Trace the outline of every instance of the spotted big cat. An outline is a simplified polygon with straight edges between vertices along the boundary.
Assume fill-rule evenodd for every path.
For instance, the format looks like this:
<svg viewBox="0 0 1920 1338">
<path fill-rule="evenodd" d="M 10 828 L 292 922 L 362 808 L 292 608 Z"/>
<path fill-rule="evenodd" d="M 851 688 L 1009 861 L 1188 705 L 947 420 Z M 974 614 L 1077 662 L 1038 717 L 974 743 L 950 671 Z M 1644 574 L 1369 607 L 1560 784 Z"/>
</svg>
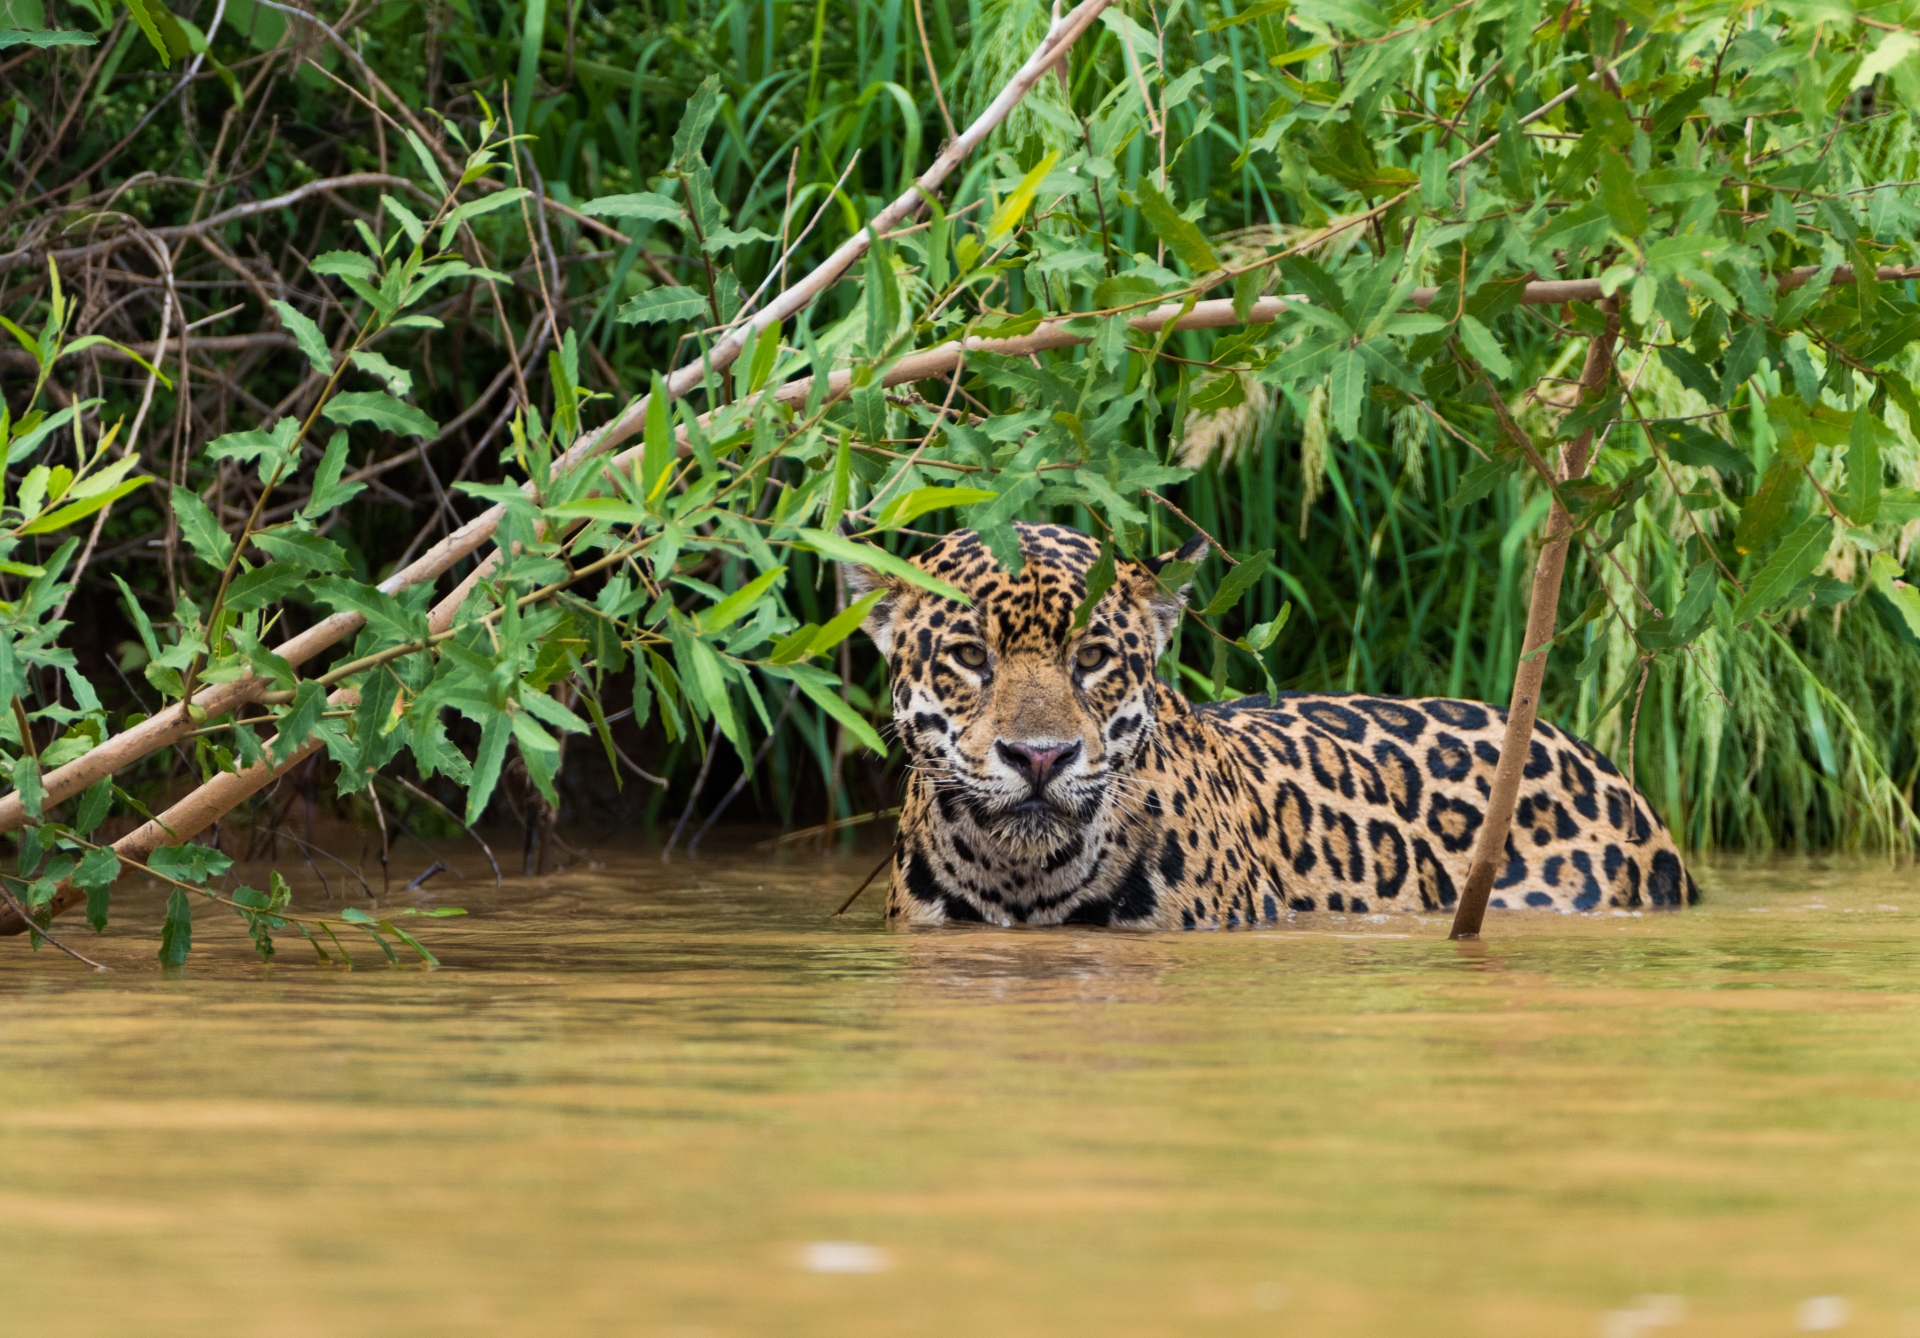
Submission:
<svg viewBox="0 0 1920 1338">
<path fill-rule="evenodd" d="M 1194 929 L 1271 925 L 1305 912 L 1447 911 L 1465 882 L 1503 740 L 1504 710 L 1457 699 L 1294 692 L 1195 705 L 1154 672 L 1181 619 L 1184 599 L 1155 580 L 1167 561 L 1204 558 L 1204 538 L 1148 562 L 1117 561 L 1115 578 L 1079 629 L 1073 624 L 1099 550 L 1089 537 L 1066 527 L 1021 524 L 1021 570 L 1009 573 L 971 530 L 950 533 L 913 560 L 920 569 L 964 593 L 965 603 L 864 566 L 846 568 L 855 593 L 881 592 L 863 626 L 888 661 L 893 717 L 909 762 L 885 911 L 892 924 L 1091 925 Z M 1586 743 L 1544 723 L 1536 724 L 1492 907 L 1592 911 L 1688 905 L 1699 897 L 1668 831 L 1614 765 Z"/>
</svg>

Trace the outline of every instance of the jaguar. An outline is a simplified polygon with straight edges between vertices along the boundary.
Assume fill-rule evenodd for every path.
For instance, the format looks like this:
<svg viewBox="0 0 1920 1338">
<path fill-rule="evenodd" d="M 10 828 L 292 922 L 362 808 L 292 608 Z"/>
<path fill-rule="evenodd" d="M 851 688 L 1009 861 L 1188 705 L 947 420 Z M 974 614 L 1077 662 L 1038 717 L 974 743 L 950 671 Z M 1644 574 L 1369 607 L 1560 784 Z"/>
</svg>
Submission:
<svg viewBox="0 0 1920 1338">
<path fill-rule="evenodd" d="M 891 924 L 1090 925 L 1160 929 L 1228 929 L 1278 924 L 1303 913 L 1443 912 L 1454 904 L 1472 858 L 1503 736 L 1505 711 L 1470 700 L 1295 691 L 1194 704 L 1156 671 L 1180 624 L 1190 586 L 1169 592 L 1158 578 L 1169 562 L 1200 562 L 1208 553 L 1203 535 L 1153 559 L 1115 561 L 1113 582 L 1075 627 L 1100 550 L 1089 536 L 1057 525 L 1019 524 L 1020 570 L 1008 571 L 973 530 L 946 534 L 912 561 L 967 597 L 959 601 L 868 565 L 844 568 L 854 595 L 878 594 L 862 626 L 888 662 L 892 715 L 909 767 L 888 884 L 886 915 Z M 1588 744 L 1542 721 L 1536 725 L 1491 907 L 1586 912 L 1674 907 L 1699 899 L 1665 824 L 1608 759 Z"/>
</svg>

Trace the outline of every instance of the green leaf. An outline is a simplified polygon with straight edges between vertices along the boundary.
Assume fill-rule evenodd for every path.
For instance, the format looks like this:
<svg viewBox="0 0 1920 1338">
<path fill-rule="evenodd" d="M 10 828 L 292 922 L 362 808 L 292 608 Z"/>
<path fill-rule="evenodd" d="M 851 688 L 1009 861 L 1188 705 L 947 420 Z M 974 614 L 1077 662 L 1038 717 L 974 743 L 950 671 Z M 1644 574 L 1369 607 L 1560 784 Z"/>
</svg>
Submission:
<svg viewBox="0 0 1920 1338">
<path fill-rule="evenodd" d="M 801 672 L 811 666 L 794 666 L 780 672 L 793 676 L 804 694 L 834 720 L 845 726 L 858 742 L 881 757 L 885 757 L 888 747 L 868 722 L 850 707 L 830 686 L 811 676 L 802 676 Z"/>
<path fill-rule="evenodd" d="M 104 779 L 88 787 L 82 794 L 74 821 L 74 831 L 82 837 L 90 835 L 108 815 L 112 800 L 112 782 Z"/>
<path fill-rule="evenodd" d="M 1874 553 L 1871 563 L 1872 587 L 1892 605 L 1913 637 L 1920 640 L 1920 591 L 1903 579 L 1903 569 L 1893 557 L 1885 553 Z"/>
<path fill-rule="evenodd" d="M 220 526 L 207 506 L 195 493 L 182 485 L 172 488 L 170 499 L 182 536 L 200 559 L 215 570 L 224 570 L 233 551 L 233 541 Z"/>
<path fill-rule="evenodd" d="M 270 430 L 249 430 L 226 434 L 208 444 L 205 455 L 212 460 L 234 459 L 252 463 L 263 484 L 272 484 L 288 474 L 301 425 L 299 418 L 289 415 L 277 419 Z"/>
<path fill-rule="evenodd" d="M 1647 204 L 1635 185 L 1631 169 L 1624 155 L 1617 153 L 1602 154 L 1600 162 L 1601 200 L 1611 222 L 1618 231 L 1630 237 L 1639 238 L 1649 226 L 1649 212 Z"/>
<path fill-rule="evenodd" d="M 14 763 L 13 774 L 16 792 L 21 799 L 23 810 L 28 817 L 37 821 L 41 819 L 44 795 L 38 760 L 29 754 L 20 758 Z"/>
<path fill-rule="evenodd" d="M 41 48 L 68 45 L 92 46 L 98 43 L 97 37 L 77 30 L 57 29 L 27 30 L 15 29 L 0 29 L 0 51 L 16 45 L 24 45 Z"/>
<path fill-rule="evenodd" d="M 1878 425 L 1870 412 L 1862 409 L 1855 411 L 1846 457 L 1846 514 L 1857 525 L 1875 524 L 1880 509 L 1883 478 Z"/>
<path fill-rule="evenodd" d="M 125 603 L 140 638 L 150 660 L 157 660 L 162 653 L 149 617 L 136 597 L 118 573 L 109 573 L 121 589 Z"/>
<path fill-rule="evenodd" d="M 512 732 L 510 720 L 503 712 L 486 719 L 482 727 L 482 737 L 473 762 L 473 774 L 468 789 L 468 801 L 465 820 L 469 826 L 481 821 L 499 778 Z"/>
<path fill-rule="evenodd" d="M 123 497 L 139 490 L 155 480 L 149 477 L 123 481 L 109 491 L 72 503 L 40 517 L 16 531 L 19 536 L 26 536 L 54 532 L 95 513 Z"/>
<path fill-rule="evenodd" d="M 1510 380 L 1513 374 L 1512 363 L 1488 327 L 1474 316 L 1462 314 L 1457 322 L 1461 341 L 1469 353 L 1500 381 Z"/>
<path fill-rule="evenodd" d="M 1140 212 L 1161 242 L 1197 275 L 1219 269 L 1219 261 L 1205 236 L 1195 224 L 1185 219 L 1148 177 L 1141 177 L 1134 189 Z"/>
<path fill-rule="evenodd" d="M 338 424 L 367 423 L 379 429 L 430 440 L 439 434 L 439 425 L 419 409 L 382 392 L 349 392 L 335 396 L 322 410 L 323 416 Z"/>
<path fill-rule="evenodd" d="M 823 654 L 833 649 L 860 627 L 866 617 L 886 594 L 886 590 L 876 590 L 855 602 L 819 628 L 807 644 L 807 658 Z"/>
<path fill-rule="evenodd" d="M 929 512 L 946 508 L 970 506 L 977 503 L 993 500 L 999 495 L 989 490 L 964 486 L 925 486 L 899 496 L 886 506 L 876 524 L 877 528 L 888 529 L 906 526 Z"/>
<path fill-rule="evenodd" d="M 119 874 L 120 860 L 111 848 L 102 848 L 87 852 L 71 876 L 72 884 L 87 893 L 86 915 L 89 923 L 96 933 L 103 932 L 108 925 L 112 888 Z"/>
<path fill-rule="evenodd" d="M 670 400 L 660 373 L 654 371 L 647 406 L 641 480 L 644 499 L 650 506 L 670 475 L 675 453 L 675 442 L 672 428 Z"/>
<path fill-rule="evenodd" d="M 696 616 L 696 624 L 703 634 L 714 634 L 730 626 L 748 611 L 787 571 L 783 565 L 763 573 Z"/>
<path fill-rule="evenodd" d="M 521 187 L 509 187 L 461 204 L 449 213 L 442 227 L 443 248 L 450 239 L 450 233 L 463 224 L 470 223 L 472 219 L 491 213 L 515 204 L 531 195 L 528 189 Z"/>
<path fill-rule="evenodd" d="M 940 596 L 965 604 L 971 604 L 964 592 L 924 571 L 910 562 L 874 545 L 860 543 L 818 529 L 802 529 L 797 532 L 798 541 L 823 556 L 868 567 L 882 574 L 897 577 Z"/>
<path fill-rule="evenodd" d="M 165 878 L 193 884 L 205 884 L 209 879 L 224 874 L 233 864 L 232 858 L 208 846 L 196 844 L 184 844 L 173 846 L 162 846 L 149 856 L 147 862 L 149 869 Z"/>
<path fill-rule="evenodd" d="M 1686 388 L 1696 391 L 1710 404 L 1718 402 L 1720 391 L 1720 382 L 1703 362 L 1691 352 L 1677 345 L 1660 345 L 1658 350 L 1661 360 Z"/>
<path fill-rule="evenodd" d="M 316 471 L 310 500 L 300 513 L 306 519 L 317 520 L 351 500 L 368 486 L 358 481 L 342 484 L 340 479 L 347 461 L 348 433 L 342 429 L 333 434 L 320 465 Z"/>
<path fill-rule="evenodd" d="M 167 901 L 158 956 L 162 966 L 177 967 L 184 965 L 191 948 L 192 920 L 190 904 L 182 889 L 174 888 Z"/>
<path fill-rule="evenodd" d="M 865 281 L 863 287 L 863 302 L 866 320 L 865 353 L 870 358 L 879 358 L 885 353 L 901 315 L 901 296 L 893 270 L 890 247 L 869 228 L 869 245 L 865 261 Z M 868 385 L 876 392 L 881 389 L 877 379 Z"/>
<path fill-rule="evenodd" d="M 1335 429 L 1344 438 L 1351 441 L 1357 436 L 1360 411 L 1365 400 L 1367 387 L 1367 361 L 1359 349 L 1347 349 L 1336 355 L 1328 375 L 1329 404 Z"/>
<path fill-rule="evenodd" d="M 346 553 L 339 545 L 318 535 L 291 529 L 275 529 L 259 532 L 251 536 L 250 543 L 274 560 L 297 565 L 303 571 L 329 573 L 345 570 L 347 563 Z"/>
<path fill-rule="evenodd" d="M 1269 647 L 1290 619 L 1292 605 L 1290 601 L 1284 604 L 1274 619 L 1266 623 L 1258 624 L 1243 638 L 1236 643 L 1249 652 L 1257 655 Z"/>
<path fill-rule="evenodd" d="M 1093 290 L 1092 301 L 1097 308 L 1104 309 L 1142 304 L 1151 301 L 1157 301 L 1164 291 L 1161 286 L 1143 275 L 1132 273 L 1124 273 L 1101 281 Z"/>
<path fill-rule="evenodd" d="M 1715 399 L 1716 403 L 1729 403 L 1740 386 L 1758 370 L 1766 354 L 1765 328 L 1759 322 L 1747 321 L 1734 334 L 1722 358 L 1723 371 L 1719 393 Z"/>
<path fill-rule="evenodd" d="M 1077 632 L 1088 625 L 1092 611 L 1117 580 L 1117 567 L 1111 534 L 1103 538 L 1098 558 L 1087 574 L 1084 597 L 1076 606 L 1071 630 Z"/>
<path fill-rule="evenodd" d="M 686 211 L 679 203 L 663 195 L 651 192 L 642 192 L 601 197 L 580 206 L 582 212 L 591 216 L 636 221 L 663 221 L 672 223 L 684 229 L 687 225 Z"/>
<path fill-rule="evenodd" d="M 851 475 L 850 437 L 843 432 L 837 445 L 834 468 L 823 523 L 825 530 L 837 533 L 849 498 Z"/>
<path fill-rule="evenodd" d="M 279 719 L 277 732 L 267 749 L 276 767 L 281 766 L 304 746 L 320 723 L 326 706 L 326 690 L 318 681 L 310 679 L 301 682 L 295 693 L 295 700 Z"/>
<path fill-rule="evenodd" d="M 275 561 L 252 570 L 237 573 L 229 585 L 224 602 L 226 607 L 236 612 L 243 612 L 277 603 L 302 585 L 306 579 L 306 569 L 301 563 Z"/>
<path fill-rule="evenodd" d="M 124 0 L 126 7 L 166 67 L 170 68 L 173 58 L 183 58 L 191 53 L 191 45 L 178 20 L 161 0 Z"/>
<path fill-rule="evenodd" d="M 410 373 L 392 363 L 380 353 L 364 350 L 356 350 L 350 355 L 353 365 L 358 369 L 383 381 L 391 394 L 397 397 L 404 397 L 412 394 L 412 377 Z"/>
<path fill-rule="evenodd" d="M 365 618 L 369 629 L 385 644 L 409 643 L 424 640 L 428 634 L 427 619 L 394 597 L 372 586 L 336 576 L 312 578 L 305 586 L 313 598 L 337 610 L 356 612 Z"/>
<path fill-rule="evenodd" d="M 621 306 L 614 319 L 620 323 L 652 323 L 684 321 L 701 316 L 709 311 L 708 303 L 697 290 L 686 287 L 663 287 L 648 289 Z"/>
<path fill-rule="evenodd" d="M 1201 612 L 1204 617 L 1219 617 L 1233 609 L 1247 590 L 1256 584 L 1266 572 L 1275 550 L 1262 550 L 1230 568 L 1220 583 L 1213 598 Z"/>
<path fill-rule="evenodd" d="M 1784 538 L 1758 574 L 1753 577 L 1734 611 L 1734 622 L 1744 623 L 1785 599 L 1803 579 L 1812 574 L 1832 543 L 1833 522 L 1825 516 L 1815 516 L 1797 527 Z"/>
<path fill-rule="evenodd" d="M 1646 425 L 1656 442 L 1676 462 L 1696 468 L 1712 467 L 1725 476 L 1749 476 L 1754 472 L 1751 458 L 1716 436 L 1690 423 L 1657 422 Z"/>
<path fill-rule="evenodd" d="M 1734 537 L 1734 546 L 1739 553 L 1752 553 L 1764 546 L 1788 520 L 1806 479 L 1801 463 L 1787 449 L 1776 452 L 1754 493 L 1745 501 Z"/>
<path fill-rule="evenodd" d="M 1482 500 L 1518 469 L 1519 461 L 1512 456 L 1500 455 L 1489 459 L 1478 461 L 1463 473 L 1454 495 L 1447 500 L 1446 505 L 1449 509 L 1460 509 Z"/>
<path fill-rule="evenodd" d="M 719 74 L 712 74 L 702 83 L 689 100 L 672 142 L 673 163 L 683 171 L 690 171 L 702 162 L 701 152 L 706 135 L 719 109 L 721 80 Z"/>
<path fill-rule="evenodd" d="M 1049 153 L 1026 174 L 1011 193 L 1007 195 L 993 215 L 986 236 L 986 246 L 991 249 L 1014 231 L 1032 204 L 1041 183 L 1052 170 L 1060 156 L 1057 150 Z"/>
<path fill-rule="evenodd" d="M 297 344 L 315 371 L 323 377 L 330 377 L 335 369 L 332 353 L 318 325 L 287 302 L 275 299 L 269 303 L 279 316 L 282 324 L 294 337 Z"/>
</svg>

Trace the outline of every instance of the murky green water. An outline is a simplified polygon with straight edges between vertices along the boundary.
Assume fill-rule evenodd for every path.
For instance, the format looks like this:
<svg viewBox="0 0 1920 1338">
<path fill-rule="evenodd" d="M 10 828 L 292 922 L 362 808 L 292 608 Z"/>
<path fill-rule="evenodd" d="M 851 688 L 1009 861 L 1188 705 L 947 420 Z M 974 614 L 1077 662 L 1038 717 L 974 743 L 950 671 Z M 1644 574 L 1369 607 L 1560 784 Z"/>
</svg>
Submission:
<svg viewBox="0 0 1920 1338">
<path fill-rule="evenodd" d="M 0 1218 L 10 1230 L 5 1327 L 19 1334 L 856 1334 L 1769 1335 L 1842 1324 L 1847 1333 L 1920 1334 L 1920 897 L 1912 870 L 1851 863 L 1700 869 L 1708 904 L 1682 916 L 1588 920 L 1496 915 L 1484 955 L 1446 945 L 1442 924 L 1327 922 L 1306 931 L 1149 937 L 1087 931 L 886 933 L 872 896 L 840 922 L 824 918 L 872 859 L 770 861 L 740 841 L 737 856 L 666 869 L 637 853 L 496 893 L 470 857 L 432 891 L 477 913 L 429 925 L 444 970 L 317 969 L 294 941 L 271 970 L 250 959 L 237 921 L 203 916 L 192 968 L 165 979 L 151 959 L 153 906 L 104 939 L 76 935 L 118 970 L 100 977 L 12 940 L 0 945 L 5 1138 L 0 1140 Z"/>
</svg>

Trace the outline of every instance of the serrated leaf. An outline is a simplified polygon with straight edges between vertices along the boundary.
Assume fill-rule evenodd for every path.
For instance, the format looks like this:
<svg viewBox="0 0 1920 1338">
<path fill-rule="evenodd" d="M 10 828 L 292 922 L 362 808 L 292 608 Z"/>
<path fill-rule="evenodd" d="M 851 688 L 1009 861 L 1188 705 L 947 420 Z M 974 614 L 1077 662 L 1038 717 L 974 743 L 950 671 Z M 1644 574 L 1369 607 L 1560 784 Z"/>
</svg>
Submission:
<svg viewBox="0 0 1920 1338">
<path fill-rule="evenodd" d="M 347 564 L 346 552 L 339 545 L 316 534 L 303 533 L 292 529 L 265 530 L 251 536 L 250 543 L 274 560 L 297 565 L 304 571 L 330 573 L 344 570 Z"/>
<path fill-rule="evenodd" d="M 285 328 L 294 336 L 296 343 L 315 371 L 323 377 L 330 377 L 335 369 L 332 353 L 321 331 L 315 322 L 285 301 L 276 299 L 270 302 Z"/>
<path fill-rule="evenodd" d="M 183 486 L 177 486 L 171 491 L 170 501 L 182 536 L 200 559 L 215 570 L 224 570 L 233 551 L 233 541 L 220 526 L 205 503 L 189 489 Z"/>
<path fill-rule="evenodd" d="M 74 831 L 82 837 L 90 835 L 108 815 L 112 800 L 112 782 L 104 779 L 90 786 L 83 792 L 74 820 Z"/>
<path fill-rule="evenodd" d="M 1631 169 L 1623 155 L 1616 153 L 1602 154 L 1600 165 L 1601 201 L 1614 227 L 1627 236 L 1637 238 L 1645 232 L 1649 223 L 1648 205 L 1637 189 Z"/>
<path fill-rule="evenodd" d="M 682 287 L 656 287 L 640 294 L 622 305 L 614 318 L 621 323 L 656 323 L 694 319 L 709 311 L 708 303 L 695 289 Z"/>
<path fill-rule="evenodd" d="M 323 416 L 338 424 L 368 423 L 378 429 L 430 440 L 438 435 L 439 425 L 422 411 L 383 392 L 348 392 L 334 397 L 322 410 Z"/>
<path fill-rule="evenodd" d="M 1260 551 L 1231 567 L 1221 581 L 1213 597 L 1201 612 L 1204 617 L 1219 617 L 1232 610 L 1238 603 L 1246 591 L 1252 587 L 1265 575 L 1275 551 L 1270 549 Z"/>
<path fill-rule="evenodd" d="M 289 474 L 294 446 L 300 431 L 300 419 L 289 415 L 277 419 L 270 430 L 249 430 L 225 434 L 208 444 L 205 453 L 210 460 L 234 459 L 253 464 L 263 484 L 270 484 Z"/>
<path fill-rule="evenodd" d="M 1140 212 L 1160 241 L 1196 274 L 1207 273 L 1219 268 L 1218 258 L 1204 235 L 1195 224 L 1185 219 L 1148 177 L 1142 177 L 1133 188 Z"/>
<path fill-rule="evenodd" d="M 374 587 L 337 576 L 313 578 L 304 585 L 313 598 L 337 610 L 355 612 L 366 618 L 367 627 L 388 644 L 402 644 L 423 640 L 428 634 L 426 617 L 410 609 L 398 599 Z"/>
<path fill-rule="evenodd" d="M 301 586 L 306 581 L 306 568 L 302 563 L 275 561 L 253 570 L 238 573 L 229 584 L 224 602 L 226 607 L 236 612 L 242 612 L 276 603 Z"/>
<path fill-rule="evenodd" d="M 366 350 L 357 350 L 351 354 L 351 361 L 356 368 L 385 382 L 390 393 L 397 397 L 404 397 L 412 394 L 412 377 L 410 373 L 397 366 L 379 353 Z"/>
<path fill-rule="evenodd" d="M 686 211 L 677 201 L 653 192 L 641 192 L 600 197 L 580 206 L 582 213 L 597 217 L 639 221 L 665 221 L 684 228 L 687 223 Z"/>
<path fill-rule="evenodd" d="M 1512 363 L 1488 327 L 1474 316 L 1462 314 L 1457 322 L 1461 341 L 1469 353 L 1497 379 L 1504 382 L 1512 378 L 1513 371 Z"/>
<path fill-rule="evenodd" d="M 1734 622 L 1743 623 L 1771 608 L 1789 595 L 1798 584 L 1813 572 L 1832 544 L 1833 522 L 1825 516 L 1815 516 L 1797 527 L 1781 541 L 1759 573 L 1752 578 L 1734 611 Z"/>
<path fill-rule="evenodd" d="M 182 889 L 174 888 L 167 900 L 158 957 L 163 966 L 178 967 L 184 964 L 191 949 L 192 929 L 191 906 Z"/>
<path fill-rule="evenodd" d="M 147 866 L 162 877 L 193 884 L 205 884 L 209 879 L 223 874 L 234 864 L 231 857 L 209 846 L 193 844 L 158 847 L 147 859 Z"/>
<path fill-rule="evenodd" d="M 340 479 L 347 461 L 348 433 L 342 430 L 334 432 L 315 475 L 312 494 L 300 514 L 306 519 L 317 520 L 351 500 L 368 486 L 358 481 L 341 484 Z"/>
<path fill-rule="evenodd" d="M 82 31 L 65 29 L 40 29 L 36 30 L 0 29 L 0 50 L 20 45 L 44 48 L 67 45 L 92 46 L 97 44 L 98 38 Z"/>
<path fill-rule="evenodd" d="M 276 767 L 284 764 L 306 743 L 320 723 L 326 706 L 326 690 L 318 681 L 309 679 L 302 682 L 296 690 L 294 702 L 280 718 L 275 736 L 268 746 L 268 751 Z"/>
</svg>

